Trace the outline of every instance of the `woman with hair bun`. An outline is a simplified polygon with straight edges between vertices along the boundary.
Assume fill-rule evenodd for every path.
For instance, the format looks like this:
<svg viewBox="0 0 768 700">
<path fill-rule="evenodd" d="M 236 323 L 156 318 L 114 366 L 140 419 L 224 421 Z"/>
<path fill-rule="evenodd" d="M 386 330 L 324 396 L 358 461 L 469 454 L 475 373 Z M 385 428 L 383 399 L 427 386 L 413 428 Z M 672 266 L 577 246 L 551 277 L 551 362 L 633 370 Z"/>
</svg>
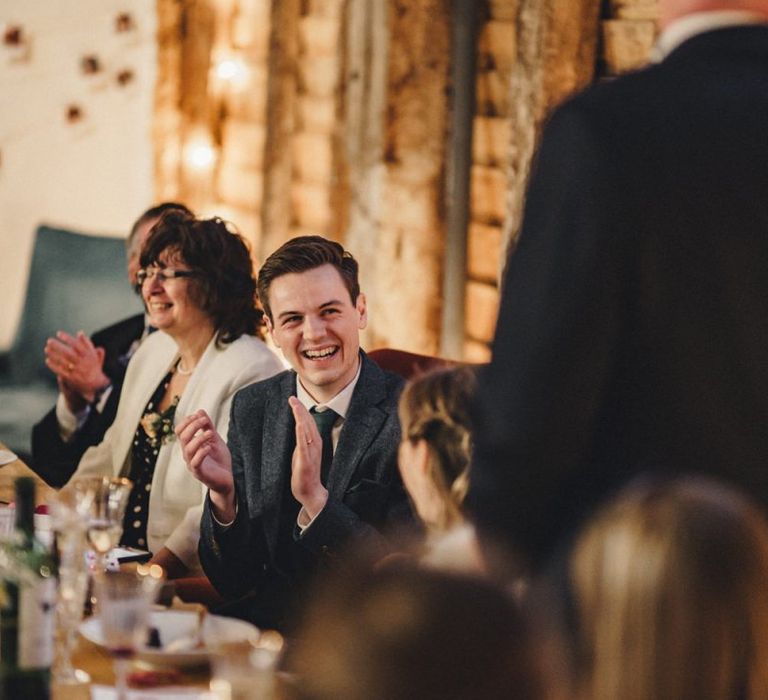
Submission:
<svg viewBox="0 0 768 700">
<path fill-rule="evenodd" d="M 432 370 L 409 381 L 402 392 L 399 404 L 402 439 L 399 451 L 398 462 L 403 481 L 419 517 L 428 530 L 427 548 L 422 560 L 426 564 L 448 569 L 479 570 L 484 568 L 475 541 L 474 530 L 465 518 L 464 501 L 469 483 L 469 468 L 472 452 L 472 441 L 468 410 L 476 384 L 476 370 L 468 365 Z"/>
</svg>

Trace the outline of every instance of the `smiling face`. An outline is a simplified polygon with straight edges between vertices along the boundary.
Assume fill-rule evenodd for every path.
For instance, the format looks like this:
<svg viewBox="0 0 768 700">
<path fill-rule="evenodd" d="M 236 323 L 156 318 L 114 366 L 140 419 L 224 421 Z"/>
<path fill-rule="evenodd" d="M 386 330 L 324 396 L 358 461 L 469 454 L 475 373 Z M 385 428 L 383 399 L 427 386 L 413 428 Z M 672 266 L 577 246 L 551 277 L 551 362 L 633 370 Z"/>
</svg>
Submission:
<svg viewBox="0 0 768 700">
<path fill-rule="evenodd" d="M 145 280 L 141 288 L 142 297 L 148 311 L 151 325 L 166 332 L 174 338 L 193 336 L 200 332 L 208 332 L 213 322 L 194 300 L 191 291 L 191 285 L 195 284 L 194 278 L 180 277 L 161 281 L 157 274 Z M 189 266 L 177 255 L 170 254 L 166 251 L 160 255 L 157 267 L 153 266 L 147 269 L 189 270 Z"/>
<path fill-rule="evenodd" d="M 359 330 L 365 328 L 367 321 L 365 297 L 360 293 L 354 305 L 338 271 L 330 263 L 299 273 L 288 273 L 275 278 L 269 286 L 269 302 L 272 318 L 267 318 L 267 326 L 276 346 L 280 348 L 288 361 L 298 374 L 305 389 L 319 402 L 328 401 L 341 391 L 356 375 L 359 358 Z"/>
</svg>

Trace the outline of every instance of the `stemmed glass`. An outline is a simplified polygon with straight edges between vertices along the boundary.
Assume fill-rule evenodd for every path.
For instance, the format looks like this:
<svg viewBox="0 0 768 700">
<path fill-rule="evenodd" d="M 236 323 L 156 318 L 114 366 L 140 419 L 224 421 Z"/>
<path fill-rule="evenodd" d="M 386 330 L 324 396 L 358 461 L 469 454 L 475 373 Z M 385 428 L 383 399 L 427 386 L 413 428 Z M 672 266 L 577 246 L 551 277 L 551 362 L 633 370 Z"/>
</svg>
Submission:
<svg viewBox="0 0 768 700">
<path fill-rule="evenodd" d="M 149 613 L 163 582 L 162 568 L 156 565 L 148 567 L 142 567 L 135 571 L 98 571 L 94 578 L 98 602 L 98 612 L 102 637 L 104 643 L 112 655 L 116 684 L 117 700 L 127 700 L 127 675 L 129 663 L 139 647 L 146 643 L 149 621 Z"/>
<path fill-rule="evenodd" d="M 77 629 L 82 619 L 88 584 L 88 573 L 85 557 L 87 547 L 85 536 L 87 521 L 84 514 L 78 510 L 78 505 L 85 506 L 83 502 L 78 502 L 72 489 L 58 492 L 49 505 L 53 528 L 56 534 L 55 540 L 59 562 L 58 570 L 59 580 L 58 598 L 56 608 L 56 638 L 53 676 L 58 685 L 72 685 L 90 682 L 90 676 L 83 670 L 74 668 L 71 659 L 72 650 L 75 642 Z"/>
<path fill-rule="evenodd" d="M 126 478 L 118 477 L 95 476 L 79 478 L 73 482 L 75 496 L 78 501 L 78 509 L 87 517 L 87 538 L 97 557 L 96 570 L 106 569 L 108 552 L 118 544 L 122 534 L 124 514 L 133 483 Z"/>
</svg>

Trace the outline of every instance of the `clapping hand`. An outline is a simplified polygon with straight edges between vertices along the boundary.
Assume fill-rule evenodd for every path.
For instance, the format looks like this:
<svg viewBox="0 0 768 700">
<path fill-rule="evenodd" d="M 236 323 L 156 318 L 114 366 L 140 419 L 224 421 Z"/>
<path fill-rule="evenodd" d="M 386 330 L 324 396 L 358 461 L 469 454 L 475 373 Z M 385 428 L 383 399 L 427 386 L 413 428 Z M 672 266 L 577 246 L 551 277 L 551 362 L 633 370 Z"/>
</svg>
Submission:
<svg viewBox="0 0 768 700">
<path fill-rule="evenodd" d="M 217 432 L 213 422 L 205 411 L 199 409 L 182 420 L 175 429 L 187 468 L 201 483 L 208 487 L 211 501 L 214 507 L 216 517 L 224 522 L 229 522 L 235 518 L 235 493 L 232 472 L 231 455 L 226 443 Z"/>
<path fill-rule="evenodd" d="M 71 411 L 76 412 L 95 400 L 98 392 L 109 386 L 110 380 L 103 370 L 105 352 L 103 348 L 95 346 L 88 336 L 81 331 L 74 337 L 63 331 L 58 331 L 55 338 L 48 338 L 44 349 L 46 365 L 56 374 L 59 387 Z"/>
<path fill-rule="evenodd" d="M 290 397 L 289 402 L 295 419 L 296 445 L 292 459 L 291 488 L 293 495 L 305 509 L 310 519 L 314 518 L 326 504 L 328 497 L 328 492 L 321 482 L 322 442 L 316 423 L 304 405 L 295 397 Z"/>
</svg>

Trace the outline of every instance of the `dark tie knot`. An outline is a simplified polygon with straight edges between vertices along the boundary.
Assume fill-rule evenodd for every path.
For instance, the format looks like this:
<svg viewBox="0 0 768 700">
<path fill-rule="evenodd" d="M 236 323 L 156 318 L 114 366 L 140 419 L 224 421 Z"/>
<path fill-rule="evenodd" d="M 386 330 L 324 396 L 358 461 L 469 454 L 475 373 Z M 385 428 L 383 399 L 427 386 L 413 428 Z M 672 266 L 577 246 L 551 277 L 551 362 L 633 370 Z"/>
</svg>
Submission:
<svg viewBox="0 0 768 700">
<path fill-rule="evenodd" d="M 310 412 L 316 424 L 321 437 L 324 441 L 330 435 L 333 427 L 338 417 L 337 413 L 331 409 L 326 409 L 321 411 L 316 409 L 316 407 L 311 407 Z"/>
</svg>

